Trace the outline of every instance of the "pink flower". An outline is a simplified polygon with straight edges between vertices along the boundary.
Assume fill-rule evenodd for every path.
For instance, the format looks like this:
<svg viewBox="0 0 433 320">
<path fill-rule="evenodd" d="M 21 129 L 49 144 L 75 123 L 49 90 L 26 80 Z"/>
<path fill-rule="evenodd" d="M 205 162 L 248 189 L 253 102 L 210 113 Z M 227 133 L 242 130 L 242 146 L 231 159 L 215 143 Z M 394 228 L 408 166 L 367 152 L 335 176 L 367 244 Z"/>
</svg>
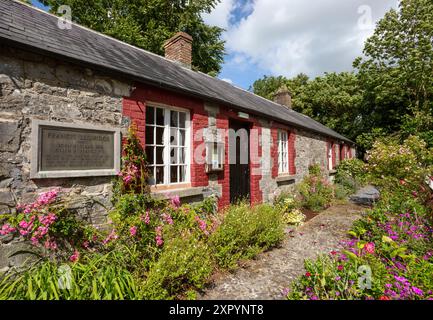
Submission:
<svg viewBox="0 0 433 320">
<path fill-rule="evenodd" d="M 16 231 L 16 228 L 14 228 L 9 224 L 5 224 L 5 226 L 4 224 L 0 230 L 0 235 L 7 235 L 11 233 Z"/>
<path fill-rule="evenodd" d="M 39 195 L 35 203 L 35 207 L 43 206 L 51 203 L 54 202 L 57 196 L 58 192 L 57 190 L 52 190 L 47 192 L 46 192 Z"/>
<path fill-rule="evenodd" d="M 199 226 L 200 230 L 202 230 L 207 236 L 208 232 L 207 229 L 207 225 L 206 221 L 205 221 L 201 219 L 199 218 L 201 217 L 196 216 L 195 219 L 197 222 Z"/>
<path fill-rule="evenodd" d="M 141 215 L 140 218 L 140 220 L 144 222 L 147 225 L 151 224 L 150 223 L 150 216 L 149 211 L 146 211 L 146 212 L 145 216 Z"/>
<path fill-rule="evenodd" d="M 159 226 L 155 228 L 156 235 L 155 239 L 156 241 L 156 245 L 158 246 L 162 246 L 164 242 L 163 240 L 162 233 L 162 226 Z"/>
<path fill-rule="evenodd" d="M 364 249 L 367 253 L 372 254 L 374 254 L 375 250 L 375 244 L 372 242 L 368 242 L 370 243 L 365 244 Z"/>
<path fill-rule="evenodd" d="M 157 236 L 156 237 L 156 245 L 158 246 L 162 246 L 164 242 L 162 238 L 163 237 Z"/>
<path fill-rule="evenodd" d="M 132 181 L 133 177 L 131 175 L 127 174 L 127 175 L 123 177 L 123 182 L 126 184 L 128 184 Z"/>
<path fill-rule="evenodd" d="M 30 238 L 32 245 L 36 246 L 39 245 L 39 239 L 36 237 L 34 236 Z"/>
<path fill-rule="evenodd" d="M 307 277 L 311 277 L 311 273 L 310 272 L 306 272 L 305 275 Z"/>
<path fill-rule="evenodd" d="M 170 225 L 174 224 L 173 223 L 172 217 L 168 214 L 164 214 L 166 213 L 162 214 L 162 219 L 163 217 L 164 222 Z"/>
<path fill-rule="evenodd" d="M 105 245 L 110 242 L 110 241 L 115 240 L 119 237 L 118 236 L 115 230 L 112 230 L 111 232 L 106 239 L 103 240 L 103 244 Z"/>
<path fill-rule="evenodd" d="M 137 232 L 137 228 L 136 226 L 132 226 L 129 230 L 131 236 L 134 237 L 135 237 Z"/>
<path fill-rule="evenodd" d="M 80 257 L 80 254 L 76 249 L 73 254 L 70 256 L 69 260 L 72 262 L 76 262 L 78 261 Z"/>
<path fill-rule="evenodd" d="M 179 208 L 181 203 L 180 204 L 180 199 L 178 195 L 176 195 L 172 197 L 171 196 L 170 201 L 172 206 L 176 208 Z"/>
<path fill-rule="evenodd" d="M 344 266 L 342 265 L 338 265 L 337 269 L 340 271 L 342 271 L 344 268 Z"/>
<path fill-rule="evenodd" d="M 44 244 L 44 247 L 47 249 L 56 250 L 57 248 L 57 243 L 54 241 L 49 240 L 51 239 L 47 239 Z"/>
<path fill-rule="evenodd" d="M 27 229 L 29 225 L 29 223 L 27 221 L 23 220 L 19 222 L 19 227 L 23 229 Z"/>
</svg>

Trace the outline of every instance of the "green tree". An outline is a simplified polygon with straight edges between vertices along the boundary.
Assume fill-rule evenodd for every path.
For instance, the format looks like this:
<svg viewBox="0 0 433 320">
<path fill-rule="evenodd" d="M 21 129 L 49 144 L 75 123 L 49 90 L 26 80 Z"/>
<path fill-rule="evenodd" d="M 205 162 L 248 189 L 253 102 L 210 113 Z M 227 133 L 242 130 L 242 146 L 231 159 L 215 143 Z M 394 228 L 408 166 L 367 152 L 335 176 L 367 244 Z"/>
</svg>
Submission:
<svg viewBox="0 0 433 320">
<path fill-rule="evenodd" d="M 182 0 L 95 0 L 91 1 L 85 0 L 41 0 L 40 2 L 50 7 L 50 12 L 57 13 L 60 5 L 69 5 L 72 10 L 72 17 L 75 22 L 133 45 L 161 55 L 164 53 L 163 46 L 164 42 L 179 31 L 184 31 L 193 37 L 192 59 L 193 69 L 216 76 L 219 73 L 224 55 L 224 43 L 221 39 L 222 28 L 206 25 L 201 16 L 205 12 L 209 13 L 220 0 L 196 0 L 192 1 Z"/>
<path fill-rule="evenodd" d="M 401 0 L 398 11 L 393 9 L 388 12 L 378 23 L 374 33 L 366 42 L 364 50 L 364 58 L 355 59 L 354 67 L 358 69 L 358 75 L 364 94 L 361 112 L 362 121 L 365 126 L 364 131 L 374 128 L 381 128 L 387 132 L 401 131 L 403 137 L 420 131 L 426 134 L 429 142 L 433 144 L 433 123 L 432 119 L 433 107 L 433 2 L 429 0 Z"/>
<path fill-rule="evenodd" d="M 287 83 L 288 79 L 283 76 L 273 77 L 275 76 L 268 76 L 264 75 L 263 78 L 259 79 L 254 82 L 252 86 L 250 86 L 249 91 L 253 91 L 252 92 L 269 100 L 273 100 L 274 96 L 274 95 L 279 88 L 283 85 Z"/>
<path fill-rule="evenodd" d="M 293 109 L 307 115 L 351 139 L 355 139 L 362 128 L 359 117 L 359 107 L 362 101 L 362 97 L 357 78 L 355 74 L 346 72 L 340 73 L 325 73 L 325 75 L 314 79 L 299 87 L 297 93 L 293 95 Z"/>
<path fill-rule="evenodd" d="M 275 93 L 283 84 L 287 86 L 292 96 L 292 105 L 293 109 L 304 114 L 309 116 L 327 126 L 354 140 L 360 132 L 361 126 L 359 122 L 359 107 L 362 101 L 362 97 L 357 77 L 352 73 L 342 72 L 344 73 L 326 73 L 324 76 L 309 80 L 308 76 L 302 73 L 293 78 L 289 79 L 282 76 L 277 77 L 265 76 L 261 79 L 256 80 L 250 89 L 255 93 L 268 99 L 272 100 Z"/>
</svg>

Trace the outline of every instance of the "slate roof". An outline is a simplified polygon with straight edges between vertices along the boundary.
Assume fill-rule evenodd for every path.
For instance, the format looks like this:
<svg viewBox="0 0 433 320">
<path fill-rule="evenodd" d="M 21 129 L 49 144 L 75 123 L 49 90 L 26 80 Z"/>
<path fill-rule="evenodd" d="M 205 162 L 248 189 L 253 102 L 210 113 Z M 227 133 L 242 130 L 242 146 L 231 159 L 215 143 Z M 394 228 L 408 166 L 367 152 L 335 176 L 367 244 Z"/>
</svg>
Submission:
<svg viewBox="0 0 433 320">
<path fill-rule="evenodd" d="M 326 136 L 352 143 L 352 141 L 314 120 L 306 116 L 223 81 L 209 76 L 200 72 L 192 71 L 162 57 L 138 48 L 73 23 L 71 29 L 59 29 L 58 24 L 58 18 L 41 10 L 14 0 L 0 0 L 0 42 L 34 51 L 109 72 L 133 80 L 150 84 L 202 98 L 202 99 L 220 103 L 245 112 L 258 115 Z"/>
</svg>

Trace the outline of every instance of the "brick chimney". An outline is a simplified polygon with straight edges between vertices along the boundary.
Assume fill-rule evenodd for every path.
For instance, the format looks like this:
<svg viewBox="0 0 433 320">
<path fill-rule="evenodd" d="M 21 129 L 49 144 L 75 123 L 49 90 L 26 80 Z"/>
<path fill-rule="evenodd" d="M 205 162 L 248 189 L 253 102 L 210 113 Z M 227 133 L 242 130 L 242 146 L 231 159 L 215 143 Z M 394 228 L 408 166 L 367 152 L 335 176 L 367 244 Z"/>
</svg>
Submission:
<svg viewBox="0 0 433 320">
<path fill-rule="evenodd" d="M 274 102 L 285 106 L 291 109 L 292 108 L 291 95 L 286 85 L 282 85 L 277 91 L 274 96 Z"/>
<path fill-rule="evenodd" d="M 173 61 L 178 63 L 184 67 L 191 68 L 192 58 L 192 42 L 193 40 L 191 36 L 184 32 L 178 32 L 171 38 L 164 43 L 165 55 L 166 58 Z"/>
</svg>

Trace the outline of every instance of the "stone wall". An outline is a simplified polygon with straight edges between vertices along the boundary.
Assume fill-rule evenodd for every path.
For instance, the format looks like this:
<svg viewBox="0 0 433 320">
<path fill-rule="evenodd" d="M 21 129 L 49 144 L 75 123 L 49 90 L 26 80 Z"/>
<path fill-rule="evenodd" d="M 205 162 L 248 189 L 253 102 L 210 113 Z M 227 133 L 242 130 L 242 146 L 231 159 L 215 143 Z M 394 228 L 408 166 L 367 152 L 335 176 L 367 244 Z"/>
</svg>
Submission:
<svg viewBox="0 0 433 320">
<path fill-rule="evenodd" d="M 38 193 L 54 188 L 61 187 L 61 194 L 76 195 L 72 204 L 82 218 L 96 225 L 106 223 L 105 205 L 110 205 L 111 193 L 111 177 L 75 178 L 30 180 L 31 132 L 31 119 L 50 120 L 60 122 L 97 125 L 106 127 L 121 128 L 124 133 L 129 124 L 128 119 L 122 116 L 122 97 L 130 94 L 131 84 L 108 77 L 89 69 L 82 68 L 39 55 L 6 47 L 0 47 L 0 214 L 14 212 L 17 202 L 26 203 L 33 201 Z M 0 247 L 0 269 L 14 262 L 4 257 L 11 252 L 15 240 L 0 239 L 7 243 Z"/>
<path fill-rule="evenodd" d="M 295 160 L 294 162 L 295 172 L 291 171 L 291 175 L 284 177 L 284 176 L 271 175 L 272 167 L 276 165 L 277 159 L 273 158 L 278 156 L 277 153 L 270 152 L 270 146 L 275 145 L 274 137 L 270 133 L 269 125 L 263 122 L 262 135 L 262 141 L 263 155 L 262 162 L 267 164 L 263 166 L 263 173 L 260 185 L 264 201 L 271 202 L 282 192 L 294 192 L 296 184 L 299 183 L 308 172 L 309 165 L 318 164 L 324 168 L 325 175 L 329 176 L 329 171 L 327 165 L 327 139 L 321 136 L 302 130 L 295 130 Z"/>
</svg>

